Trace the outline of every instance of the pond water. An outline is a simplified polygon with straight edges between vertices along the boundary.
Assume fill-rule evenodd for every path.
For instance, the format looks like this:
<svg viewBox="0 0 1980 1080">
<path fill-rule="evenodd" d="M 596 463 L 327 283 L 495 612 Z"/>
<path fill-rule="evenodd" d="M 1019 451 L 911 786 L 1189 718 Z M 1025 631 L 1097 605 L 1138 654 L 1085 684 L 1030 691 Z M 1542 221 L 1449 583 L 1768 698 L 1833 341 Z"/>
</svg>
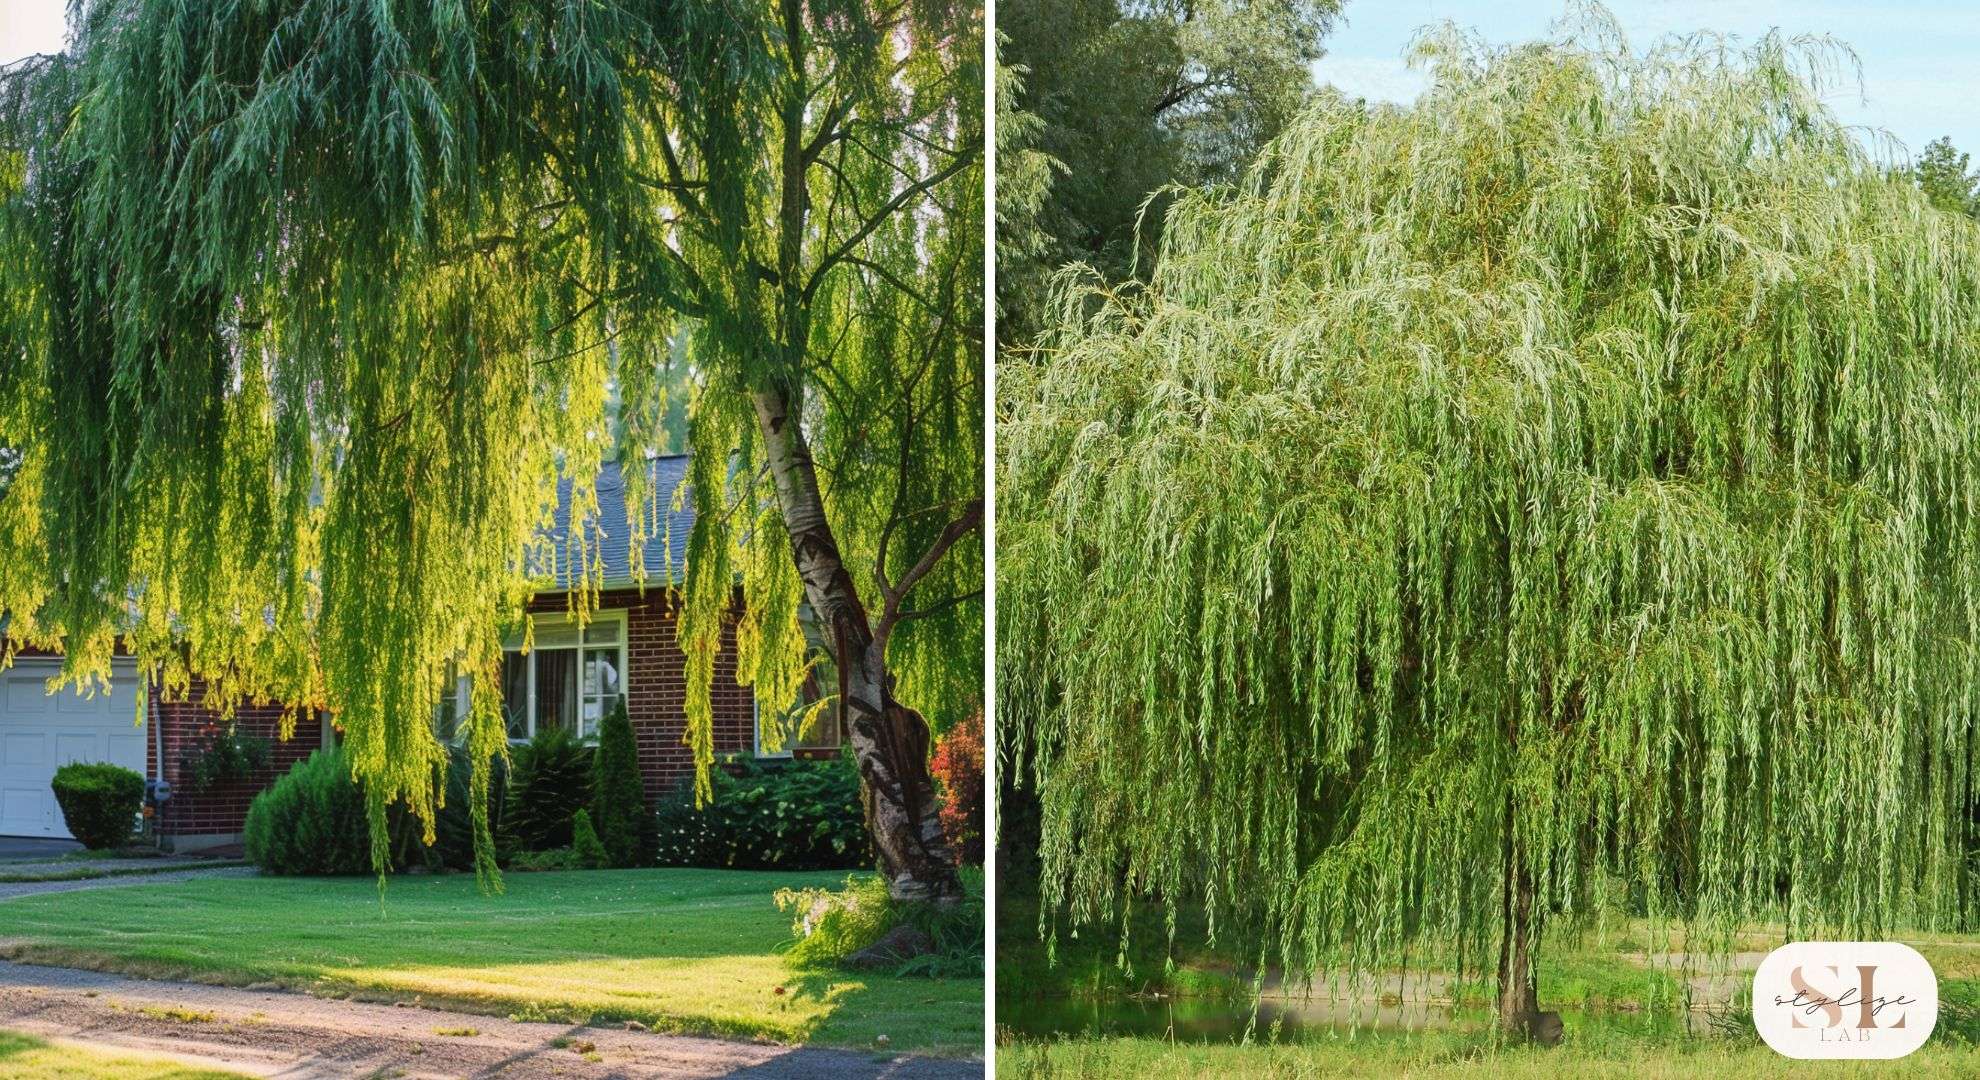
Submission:
<svg viewBox="0 0 1980 1080">
<path fill-rule="evenodd" d="M 1141 1037 L 1193 1043 L 1243 1041 L 1248 1031 L 1254 1041 L 1296 1041 L 1353 1034 L 1364 1038 L 1434 1031 L 1487 1032 L 1492 1022 L 1491 1010 L 1417 1002 L 1381 1004 L 1292 997 L 1265 997 L 1258 1002 L 1255 1019 L 1249 1002 L 1211 999 L 1141 998 L 1000 998 L 997 1011 L 997 1024 L 1024 1039 L 1054 1039 L 1075 1036 Z M 1709 1025 L 1704 1015 L 1669 1011 L 1577 1010 L 1563 1013 L 1563 1022 L 1571 1031 L 1602 1028 L 1644 1035 L 1698 1032 Z"/>
</svg>

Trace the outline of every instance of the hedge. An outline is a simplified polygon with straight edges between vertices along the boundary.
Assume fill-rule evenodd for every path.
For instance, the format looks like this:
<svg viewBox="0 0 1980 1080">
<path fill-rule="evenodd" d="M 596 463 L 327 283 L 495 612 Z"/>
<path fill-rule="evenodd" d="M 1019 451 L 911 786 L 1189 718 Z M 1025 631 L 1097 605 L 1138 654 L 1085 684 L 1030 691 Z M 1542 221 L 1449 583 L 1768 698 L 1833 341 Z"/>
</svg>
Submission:
<svg viewBox="0 0 1980 1080">
<path fill-rule="evenodd" d="M 723 770 L 713 777 L 713 801 L 697 810 L 688 784 L 658 809 L 659 865 L 793 870 L 858 868 L 873 865 L 865 827 L 858 775 L 851 760 L 843 757 L 827 761 L 741 762 L 733 775 Z"/>
</svg>

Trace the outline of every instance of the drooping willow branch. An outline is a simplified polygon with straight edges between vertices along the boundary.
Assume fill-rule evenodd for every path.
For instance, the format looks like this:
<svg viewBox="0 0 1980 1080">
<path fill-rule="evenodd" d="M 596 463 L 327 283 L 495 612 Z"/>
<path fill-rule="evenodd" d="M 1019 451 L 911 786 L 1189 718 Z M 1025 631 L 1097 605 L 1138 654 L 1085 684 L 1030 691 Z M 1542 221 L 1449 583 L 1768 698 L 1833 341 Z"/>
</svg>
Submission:
<svg viewBox="0 0 1980 1080">
<path fill-rule="evenodd" d="M 1500 50 L 1448 31 L 1420 40 L 1432 87 L 1409 109 L 1325 99 L 1275 143 L 1238 189 L 1178 195 L 1147 288 L 1118 293 L 1066 276 L 1057 321 L 1029 362 L 1006 363 L 999 417 L 999 680 L 1006 749 L 1043 801 L 1043 898 L 1074 925 L 1120 916 L 1137 896 L 1206 902 L 1213 927 L 1300 971 L 1363 971 L 1427 949 L 1489 973 L 1501 935 L 1506 850 L 1532 871 L 1542 917 L 1572 918 L 1613 897 L 1636 913 L 1722 931 L 1755 915 L 1781 919 L 1792 933 L 1953 926 L 1974 911 L 1966 848 L 1980 656 L 1980 233 L 1877 163 L 1821 103 L 1822 87 L 1843 65 L 1833 45 L 1769 37 L 1743 52 L 1682 39 L 1633 55 L 1597 21 L 1593 36 Z"/>
<path fill-rule="evenodd" d="M 218 709 L 266 699 L 336 713 L 380 839 L 389 804 L 431 822 L 448 757 L 431 730 L 436 701 L 461 673 L 476 687 L 465 729 L 477 763 L 504 751 L 498 667 L 530 595 L 568 569 L 572 612 L 588 615 L 603 577 L 592 531 L 545 540 L 563 479 L 572 521 L 596 516 L 595 478 L 607 457 L 622 464 L 636 573 L 677 594 L 688 673 L 688 741 L 709 767 L 715 654 L 733 640 L 738 677 L 774 707 L 793 701 L 813 659 L 797 619 L 801 586 L 769 483 L 751 395 L 772 382 L 786 391 L 818 457 L 838 467 L 818 509 L 843 551 L 870 554 L 880 526 L 871 509 L 895 488 L 893 440 L 913 440 L 911 495 L 929 503 L 978 491 L 981 469 L 975 359 L 954 312 L 971 306 L 951 267 L 979 264 L 980 218 L 970 168 L 941 172 L 909 136 L 970 146 L 980 105 L 956 77 L 971 66 L 971 6 L 536 0 L 490 7 L 447 0 L 233 4 L 202 0 L 94 0 L 76 6 L 70 51 L 0 73 L 0 444 L 23 452 L 0 509 L 0 605 L 10 642 L 62 648 L 69 682 L 103 680 L 120 646 L 167 695 L 183 696 L 199 678 Z M 939 716 L 965 713 L 980 669 L 980 632 L 961 614 L 919 624 L 900 652 L 900 691 Z M 840 111 L 885 121 L 861 147 L 831 140 L 785 184 L 778 168 L 793 89 L 848 102 Z M 691 487 L 653 492 L 644 460 L 666 413 L 662 378 L 680 343 L 692 366 Z M 697 509 L 682 581 L 639 561 L 665 510 Z M 774 213 L 782 198 L 802 207 L 842 182 L 884 213 L 854 222 Z M 925 342 L 939 377 L 905 392 L 896 365 L 900 341 Z M 979 587 L 981 572 L 951 557 L 929 587 Z M 927 551 L 936 530 L 915 522 L 899 548 Z M 834 400 L 810 392 L 827 365 L 845 386 Z M 907 432 L 889 418 L 933 404 L 935 417 Z M 897 162 L 921 158 L 927 182 L 900 184 Z M 978 217 L 933 213 L 956 192 Z M 845 448 L 877 439 L 876 466 Z M 476 779 L 474 817 L 485 820 L 486 782 Z"/>
</svg>

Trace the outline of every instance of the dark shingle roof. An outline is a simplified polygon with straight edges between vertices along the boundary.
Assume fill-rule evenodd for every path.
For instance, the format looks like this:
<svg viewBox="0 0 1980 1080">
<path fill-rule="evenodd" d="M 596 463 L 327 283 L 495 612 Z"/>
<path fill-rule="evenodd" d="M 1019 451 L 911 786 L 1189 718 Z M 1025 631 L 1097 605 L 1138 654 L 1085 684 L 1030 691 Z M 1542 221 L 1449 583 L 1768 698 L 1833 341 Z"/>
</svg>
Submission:
<svg viewBox="0 0 1980 1080">
<path fill-rule="evenodd" d="M 684 581 L 685 556 L 695 515 L 691 504 L 684 501 L 676 508 L 676 492 L 686 494 L 689 455 L 674 455 L 648 459 L 649 495 L 646 513 L 647 537 L 644 547 L 644 566 L 649 584 Z M 627 584 L 632 580 L 630 552 L 632 529 L 628 521 L 623 477 L 618 463 L 606 461 L 596 481 L 598 512 L 593 535 L 602 565 L 605 585 Z M 567 477 L 558 482 L 558 503 L 548 536 L 558 551 L 554 589 L 572 588 L 580 570 L 568 555 L 571 482 Z"/>
</svg>

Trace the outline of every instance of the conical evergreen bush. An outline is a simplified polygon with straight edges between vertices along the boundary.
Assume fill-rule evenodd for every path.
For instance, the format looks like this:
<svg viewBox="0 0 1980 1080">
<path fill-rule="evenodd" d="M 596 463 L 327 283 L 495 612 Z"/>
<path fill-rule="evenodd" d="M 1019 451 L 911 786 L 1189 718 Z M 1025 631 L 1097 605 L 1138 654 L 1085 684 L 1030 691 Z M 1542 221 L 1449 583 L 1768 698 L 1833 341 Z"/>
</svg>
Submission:
<svg viewBox="0 0 1980 1080">
<path fill-rule="evenodd" d="M 612 867 L 650 866 L 655 856 L 656 820 L 646 801 L 638 759 L 637 744 L 623 696 L 602 721 L 592 767 L 592 798 L 589 814 Z"/>
</svg>

